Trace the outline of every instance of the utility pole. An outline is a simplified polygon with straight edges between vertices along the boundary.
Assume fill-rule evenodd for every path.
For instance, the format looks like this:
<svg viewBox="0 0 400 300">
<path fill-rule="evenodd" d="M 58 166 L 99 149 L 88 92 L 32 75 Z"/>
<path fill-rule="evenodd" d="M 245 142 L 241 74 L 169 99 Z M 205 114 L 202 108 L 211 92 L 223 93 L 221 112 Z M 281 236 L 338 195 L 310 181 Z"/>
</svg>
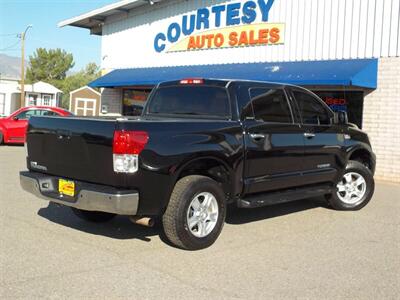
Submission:
<svg viewBox="0 0 400 300">
<path fill-rule="evenodd" d="M 21 79 L 21 98 L 20 96 L 21 107 L 23 107 L 26 105 L 25 100 L 25 92 L 24 88 L 25 76 L 25 68 L 24 64 L 25 62 L 24 58 L 25 54 L 25 40 L 26 34 L 29 28 L 32 28 L 32 25 L 28 25 L 25 30 L 21 35 Z"/>
</svg>

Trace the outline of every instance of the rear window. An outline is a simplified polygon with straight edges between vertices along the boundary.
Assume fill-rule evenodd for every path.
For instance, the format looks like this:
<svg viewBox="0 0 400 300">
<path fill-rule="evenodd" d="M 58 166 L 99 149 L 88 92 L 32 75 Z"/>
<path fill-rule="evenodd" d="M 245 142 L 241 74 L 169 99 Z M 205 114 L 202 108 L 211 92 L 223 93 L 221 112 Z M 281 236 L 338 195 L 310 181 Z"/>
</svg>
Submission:
<svg viewBox="0 0 400 300">
<path fill-rule="evenodd" d="M 156 90 L 149 103 L 147 110 L 147 114 L 154 114 L 200 116 L 223 118 L 230 117 L 230 107 L 227 92 L 225 88 L 212 86 L 180 86 L 164 87 Z"/>
</svg>

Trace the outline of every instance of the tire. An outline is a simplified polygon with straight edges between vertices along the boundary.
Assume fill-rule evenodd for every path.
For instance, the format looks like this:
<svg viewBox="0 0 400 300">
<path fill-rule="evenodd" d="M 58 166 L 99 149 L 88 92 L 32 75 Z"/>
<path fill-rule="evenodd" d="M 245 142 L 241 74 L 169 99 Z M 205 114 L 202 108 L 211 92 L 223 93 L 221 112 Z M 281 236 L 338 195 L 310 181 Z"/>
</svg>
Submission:
<svg viewBox="0 0 400 300">
<path fill-rule="evenodd" d="M 162 218 L 163 227 L 166 236 L 171 243 L 180 248 L 188 250 L 197 250 L 209 247 L 214 243 L 219 236 L 225 222 L 226 210 L 225 195 L 222 189 L 217 182 L 208 177 L 196 175 L 192 175 L 180 179 L 176 184 L 170 198 L 168 206 Z M 199 208 L 194 211 L 194 207 Z"/>
<path fill-rule="evenodd" d="M 88 211 L 75 208 L 71 208 L 74 214 L 80 218 L 86 221 L 97 223 L 100 223 L 107 222 L 114 218 L 116 215 L 111 213 L 95 211 Z"/>
<path fill-rule="evenodd" d="M 4 133 L 0 132 L 0 145 L 4 144 L 3 143 L 3 134 Z"/>
<path fill-rule="evenodd" d="M 374 190 L 374 179 L 370 170 L 363 164 L 357 161 L 349 161 L 346 167 L 342 178 L 338 182 L 334 192 L 328 197 L 328 201 L 331 207 L 337 210 L 358 210 L 366 206 L 373 196 Z M 350 199 L 345 197 L 350 194 Z M 361 183 L 363 178 L 365 184 Z M 360 181 L 361 185 L 357 185 Z M 349 181 L 352 184 L 348 184 Z"/>
</svg>

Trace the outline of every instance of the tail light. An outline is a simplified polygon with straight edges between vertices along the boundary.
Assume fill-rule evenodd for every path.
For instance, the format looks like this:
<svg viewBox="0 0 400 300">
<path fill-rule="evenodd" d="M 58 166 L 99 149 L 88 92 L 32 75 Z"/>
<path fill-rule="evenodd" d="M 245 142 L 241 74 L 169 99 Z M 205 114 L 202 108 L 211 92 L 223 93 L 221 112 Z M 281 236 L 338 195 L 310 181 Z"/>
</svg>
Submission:
<svg viewBox="0 0 400 300">
<path fill-rule="evenodd" d="M 148 141 L 149 137 L 147 132 L 143 131 L 115 131 L 113 141 L 113 164 L 114 172 L 121 173 L 135 173 L 138 169 L 138 161 L 139 155 L 146 145 Z"/>
<path fill-rule="evenodd" d="M 180 82 L 180 84 L 203 84 L 204 82 L 204 80 L 203 79 L 195 78 L 190 78 L 188 79 L 182 79 Z"/>
</svg>

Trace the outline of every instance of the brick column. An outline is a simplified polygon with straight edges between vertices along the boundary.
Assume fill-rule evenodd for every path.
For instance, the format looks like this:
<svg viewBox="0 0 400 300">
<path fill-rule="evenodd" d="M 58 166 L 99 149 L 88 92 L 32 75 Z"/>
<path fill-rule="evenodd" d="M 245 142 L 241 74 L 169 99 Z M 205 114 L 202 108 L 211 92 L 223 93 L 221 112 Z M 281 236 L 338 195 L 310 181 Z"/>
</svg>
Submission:
<svg viewBox="0 0 400 300">
<path fill-rule="evenodd" d="M 378 88 L 364 98 L 363 121 L 363 128 L 368 134 L 372 144 L 373 150 L 377 156 L 377 160 L 376 179 L 378 179 L 395 182 L 400 182 L 400 57 L 394 57 L 390 58 L 383 58 L 379 59 L 378 68 Z"/>
<path fill-rule="evenodd" d="M 105 88 L 102 90 L 101 97 L 101 105 L 107 105 L 108 107 L 108 114 L 113 115 L 121 115 L 122 113 L 122 89 L 116 88 Z"/>
</svg>

